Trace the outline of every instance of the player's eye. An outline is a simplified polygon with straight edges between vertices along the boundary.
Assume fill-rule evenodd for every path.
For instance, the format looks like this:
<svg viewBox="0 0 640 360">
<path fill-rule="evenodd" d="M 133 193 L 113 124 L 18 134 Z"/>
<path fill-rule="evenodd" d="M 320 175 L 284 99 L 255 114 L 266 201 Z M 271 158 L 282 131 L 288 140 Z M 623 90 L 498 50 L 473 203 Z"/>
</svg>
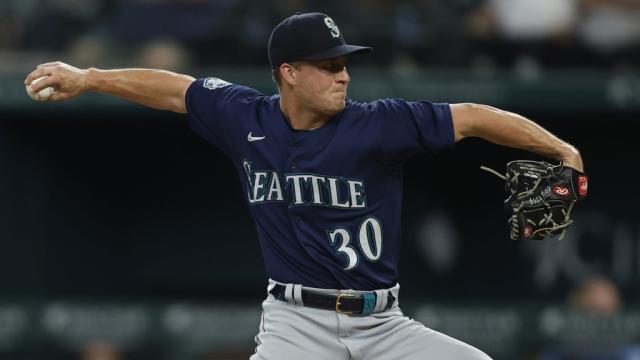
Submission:
<svg viewBox="0 0 640 360">
<path fill-rule="evenodd" d="M 331 62 L 329 63 L 323 64 L 321 67 L 322 69 L 332 73 L 337 73 L 343 71 L 347 65 L 343 62 Z"/>
</svg>

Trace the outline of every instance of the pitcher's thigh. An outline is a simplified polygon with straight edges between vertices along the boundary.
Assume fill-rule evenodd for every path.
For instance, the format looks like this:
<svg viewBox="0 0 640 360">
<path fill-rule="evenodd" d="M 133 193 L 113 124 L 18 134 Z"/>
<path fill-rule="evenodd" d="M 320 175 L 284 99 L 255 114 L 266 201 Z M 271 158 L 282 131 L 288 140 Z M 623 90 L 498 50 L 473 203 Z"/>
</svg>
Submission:
<svg viewBox="0 0 640 360">
<path fill-rule="evenodd" d="M 362 359 L 409 360 L 492 360 L 489 356 L 477 348 L 432 329 L 426 327 L 420 323 L 403 316 L 392 321 L 393 326 L 389 327 L 386 335 L 382 334 L 378 336 L 376 340 L 372 341 L 369 350 Z"/>
<path fill-rule="evenodd" d="M 264 301 L 263 306 L 263 313 L 260 328 L 260 332 L 255 338 L 257 346 L 256 353 L 249 359 L 254 360 L 298 360 L 302 359 L 317 360 L 333 359 L 338 360 L 349 360 L 349 353 L 345 346 L 338 341 L 335 334 L 337 323 L 335 314 L 324 310 L 298 307 L 277 301 Z"/>
<path fill-rule="evenodd" d="M 423 329 L 422 334 L 417 340 L 414 350 L 416 354 L 415 356 L 406 357 L 405 359 L 416 359 L 463 360 L 492 360 L 489 356 L 480 350 L 468 344 L 449 336 L 431 329 L 422 326 Z"/>
</svg>

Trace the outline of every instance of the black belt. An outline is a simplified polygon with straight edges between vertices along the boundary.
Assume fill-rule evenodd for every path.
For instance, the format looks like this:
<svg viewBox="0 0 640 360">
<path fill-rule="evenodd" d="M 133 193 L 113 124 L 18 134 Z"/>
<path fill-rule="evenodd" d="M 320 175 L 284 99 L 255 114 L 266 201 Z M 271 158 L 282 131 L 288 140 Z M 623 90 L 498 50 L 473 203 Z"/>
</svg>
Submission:
<svg viewBox="0 0 640 360">
<path fill-rule="evenodd" d="M 303 288 L 301 292 L 302 300 L 304 306 L 335 311 L 339 313 L 354 315 L 366 315 L 374 312 L 376 301 L 376 292 L 353 294 L 349 293 L 335 294 L 324 294 L 316 292 L 312 290 L 307 290 Z M 275 299 L 286 302 L 285 293 L 286 289 L 285 285 L 276 284 L 274 288 L 269 293 L 275 297 Z M 391 292 L 388 292 L 387 303 L 383 310 L 391 308 L 396 299 Z"/>
</svg>

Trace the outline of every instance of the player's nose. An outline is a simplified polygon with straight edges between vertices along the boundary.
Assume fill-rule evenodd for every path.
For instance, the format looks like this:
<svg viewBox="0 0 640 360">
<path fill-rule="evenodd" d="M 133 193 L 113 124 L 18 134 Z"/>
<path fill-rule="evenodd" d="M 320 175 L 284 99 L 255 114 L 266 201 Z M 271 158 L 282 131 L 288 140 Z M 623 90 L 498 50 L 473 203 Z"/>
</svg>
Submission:
<svg viewBox="0 0 640 360">
<path fill-rule="evenodd" d="M 336 82 L 341 83 L 345 85 L 349 83 L 350 81 L 350 77 L 347 71 L 346 67 L 342 67 L 344 68 L 337 74 Z"/>
</svg>

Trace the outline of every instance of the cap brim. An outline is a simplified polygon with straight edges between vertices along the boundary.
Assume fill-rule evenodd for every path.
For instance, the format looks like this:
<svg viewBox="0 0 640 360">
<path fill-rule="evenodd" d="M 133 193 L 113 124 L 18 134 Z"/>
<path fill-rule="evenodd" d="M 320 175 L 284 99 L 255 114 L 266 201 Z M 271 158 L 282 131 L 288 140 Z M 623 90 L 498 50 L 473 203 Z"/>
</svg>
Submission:
<svg viewBox="0 0 640 360">
<path fill-rule="evenodd" d="M 372 47 L 367 47 L 354 45 L 342 44 L 344 45 L 339 45 L 324 51 L 303 57 L 301 60 L 320 60 L 336 58 L 336 57 L 360 53 L 367 53 L 373 51 Z"/>
</svg>

